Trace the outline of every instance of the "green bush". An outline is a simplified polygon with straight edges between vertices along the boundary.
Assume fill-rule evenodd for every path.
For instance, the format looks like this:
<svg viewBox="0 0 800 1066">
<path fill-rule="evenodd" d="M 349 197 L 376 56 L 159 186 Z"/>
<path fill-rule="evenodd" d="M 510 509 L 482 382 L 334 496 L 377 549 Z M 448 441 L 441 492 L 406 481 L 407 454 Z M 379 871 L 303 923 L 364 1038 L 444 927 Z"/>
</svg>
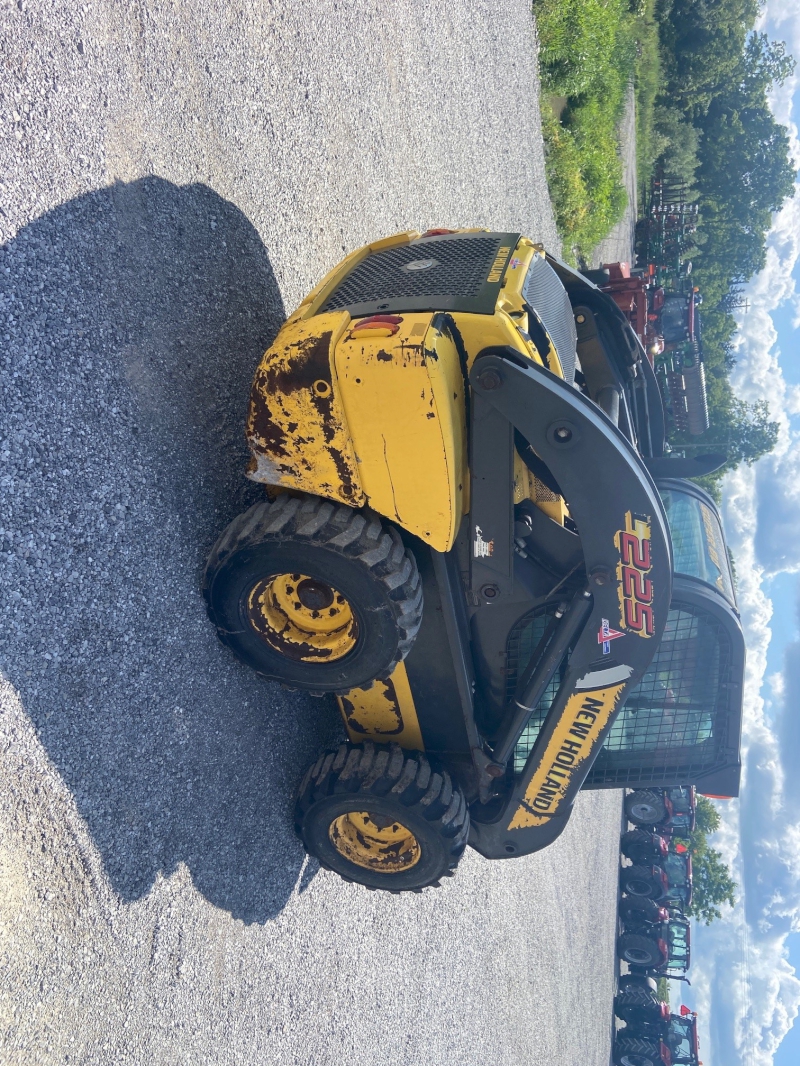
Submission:
<svg viewBox="0 0 800 1066">
<path fill-rule="evenodd" d="M 595 246 L 621 218 L 627 205 L 627 195 L 622 183 L 622 165 L 618 154 L 616 124 L 597 99 L 589 99 L 582 103 L 568 104 L 560 122 L 546 114 L 543 121 L 546 141 L 546 162 L 549 190 L 566 255 L 571 258 L 587 256 Z"/>
<path fill-rule="evenodd" d="M 632 75 L 636 56 L 636 42 L 629 0 L 538 0 L 534 6 L 541 45 L 540 64 L 543 80 L 550 93 L 572 97 L 608 91 L 617 96 L 620 84 L 623 92 Z"/>
<path fill-rule="evenodd" d="M 565 255 L 571 262 L 586 257 L 622 217 L 628 203 L 619 151 L 617 127 L 624 111 L 628 88 L 637 68 L 637 55 L 654 55 L 657 82 L 657 28 L 651 9 L 656 0 L 536 0 L 534 7 L 540 39 L 540 67 L 544 92 L 568 98 L 559 123 L 545 107 L 543 114 L 548 183 Z"/>
</svg>

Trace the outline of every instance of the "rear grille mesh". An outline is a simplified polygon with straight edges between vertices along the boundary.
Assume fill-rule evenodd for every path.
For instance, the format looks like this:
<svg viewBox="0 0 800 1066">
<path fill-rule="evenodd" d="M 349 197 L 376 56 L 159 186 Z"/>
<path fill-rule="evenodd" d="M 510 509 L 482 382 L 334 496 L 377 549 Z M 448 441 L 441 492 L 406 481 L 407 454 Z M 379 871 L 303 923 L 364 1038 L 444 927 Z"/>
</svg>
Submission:
<svg viewBox="0 0 800 1066">
<path fill-rule="evenodd" d="M 356 265 L 329 297 L 321 309 L 321 313 L 383 302 L 420 299 L 420 309 L 426 309 L 432 300 L 456 296 L 462 300 L 476 299 L 480 295 L 501 245 L 503 236 L 477 235 L 469 237 L 430 239 L 392 247 L 372 253 Z"/>
<path fill-rule="evenodd" d="M 533 308 L 553 342 L 567 382 L 573 384 L 575 372 L 577 336 L 572 307 L 568 296 L 555 271 L 543 257 L 534 255 L 523 289 L 524 300 Z"/>
</svg>

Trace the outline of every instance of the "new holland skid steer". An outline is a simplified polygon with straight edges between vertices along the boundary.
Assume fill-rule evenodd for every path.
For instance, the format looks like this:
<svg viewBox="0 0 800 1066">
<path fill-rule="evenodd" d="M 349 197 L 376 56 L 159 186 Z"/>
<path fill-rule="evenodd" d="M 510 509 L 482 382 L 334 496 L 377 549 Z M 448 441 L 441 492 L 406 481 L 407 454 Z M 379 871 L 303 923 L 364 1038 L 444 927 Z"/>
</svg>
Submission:
<svg viewBox="0 0 800 1066">
<path fill-rule="evenodd" d="M 296 689 L 336 695 L 349 740 L 318 758 L 299 785 L 295 823 L 306 848 L 322 865 L 374 889 L 417 890 L 452 872 L 467 844 L 491 859 L 520 856 L 542 848 L 562 833 L 579 788 L 698 784 L 719 795 L 737 793 L 743 648 L 720 519 L 709 497 L 681 478 L 705 472 L 715 461 L 675 459 L 664 455 L 664 414 L 656 376 L 623 315 L 597 287 L 519 234 L 437 230 L 400 234 L 354 252 L 322 281 L 286 322 L 256 371 L 248 417 L 249 477 L 266 485 L 266 499 L 233 521 L 208 559 L 204 590 L 210 616 L 225 644 L 263 676 Z"/>
</svg>

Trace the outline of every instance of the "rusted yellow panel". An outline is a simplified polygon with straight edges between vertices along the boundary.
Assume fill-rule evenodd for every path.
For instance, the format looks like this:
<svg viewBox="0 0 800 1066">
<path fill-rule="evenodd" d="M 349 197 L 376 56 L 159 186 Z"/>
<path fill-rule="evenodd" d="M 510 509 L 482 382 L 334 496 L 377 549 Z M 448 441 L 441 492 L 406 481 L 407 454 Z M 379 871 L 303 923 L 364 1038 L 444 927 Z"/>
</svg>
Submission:
<svg viewBox="0 0 800 1066">
<path fill-rule="evenodd" d="M 349 325 L 350 319 L 346 312 L 337 312 L 286 324 L 262 359 L 253 381 L 246 433 L 253 456 L 247 474 L 255 481 L 316 494 L 358 507 L 365 502 L 343 408 L 339 400 L 333 354 L 334 346 Z"/>
<path fill-rule="evenodd" d="M 444 326 L 445 317 L 426 314 L 403 314 L 398 333 L 391 337 L 345 336 L 337 345 L 335 361 L 340 395 L 351 434 L 361 486 L 370 506 L 442 552 L 451 549 L 464 512 L 464 491 L 467 480 L 464 381 L 456 345 Z"/>
<path fill-rule="evenodd" d="M 395 668 L 390 678 L 384 681 L 375 681 L 370 689 L 353 689 L 346 696 L 338 697 L 337 701 L 350 739 L 355 742 L 370 740 L 383 743 L 394 742 L 405 748 L 413 750 L 424 750 L 423 742 L 417 714 L 404 663 L 400 661 Z"/>
<path fill-rule="evenodd" d="M 550 816 L 556 813 L 564 800 L 574 774 L 593 753 L 603 730 L 610 720 L 625 686 L 624 682 L 601 690 L 577 692 L 571 695 L 525 791 L 525 795 L 508 826 L 509 830 L 545 825 Z"/>
</svg>

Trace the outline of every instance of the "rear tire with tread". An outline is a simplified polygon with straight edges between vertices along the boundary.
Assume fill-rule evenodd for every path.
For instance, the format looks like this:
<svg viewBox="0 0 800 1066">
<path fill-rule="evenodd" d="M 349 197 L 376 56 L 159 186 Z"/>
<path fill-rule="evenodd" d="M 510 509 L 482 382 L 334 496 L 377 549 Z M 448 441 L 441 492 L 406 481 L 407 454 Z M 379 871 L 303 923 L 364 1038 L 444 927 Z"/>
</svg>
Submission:
<svg viewBox="0 0 800 1066">
<path fill-rule="evenodd" d="M 636 1027 L 650 1023 L 657 1022 L 660 1017 L 660 1001 L 656 993 L 641 983 L 634 984 L 630 983 L 620 990 L 614 1001 L 614 1013 L 629 1025 Z"/>
<path fill-rule="evenodd" d="M 668 813 L 663 798 L 651 790 L 638 790 L 625 797 L 624 805 L 626 816 L 632 824 L 641 826 L 658 825 L 666 820 Z"/>
<path fill-rule="evenodd" d="M 415 558 L 405 546 L 397 529 L 367 510 L 359 510 L 315 496 L 279 494 L 275 500 L 258 503 L 234 520 L 217 540 L 207 563 L 203 589 L 208 612 L 222 642 L 239 658 L 262 676 L 308 692 L 343 694 L 353 688 L 369 686 L 373 680 L 386 678 L 409 652 L 421 624 L 423 604 L 421 580 Z M 308 661 L 282 654 L 257 632 L 247 615 L 248 598 L 255 586 L 274 575 L 297 573 L 325 583 L 345 597 L 358 623 L 354 647 L 339 659 Z"/>
<path fill-rule="evenodd" d="M 653 840 L 653 833 L 640 829 L 634 829 L 622 834 L 620 849 L 622 854 L 637 864 L 643 864 L 649 861 L 656 862 L 661 856 L 660 850 Z"/>
<path fill-rule="evenodd" d="M 658 1042 L 644 1038 L 624 1035 L 620 1035 L 615 1039 L 613 1054 L 613 1059 L 616 1066 L 663 1066 Z"/>
<path fill-rule="evenodd" d="M 661 966 L 665 960 L 655 940 L 645 935 L 632 933 L 624 933 L 617 940 L 617 951 L 618 957 L 632 966 L 645 969 L 652 969 Z"/>
<path fill-rule="evenodd" d="M 655 900 L 662 897 L 662 885 L 653 878 L 650 867 L 634 865 L 630 867 L 623 868 L 621 876 L 621 887 L 626 894 L 633 897 L 641 897 Z"/>
</svg>

